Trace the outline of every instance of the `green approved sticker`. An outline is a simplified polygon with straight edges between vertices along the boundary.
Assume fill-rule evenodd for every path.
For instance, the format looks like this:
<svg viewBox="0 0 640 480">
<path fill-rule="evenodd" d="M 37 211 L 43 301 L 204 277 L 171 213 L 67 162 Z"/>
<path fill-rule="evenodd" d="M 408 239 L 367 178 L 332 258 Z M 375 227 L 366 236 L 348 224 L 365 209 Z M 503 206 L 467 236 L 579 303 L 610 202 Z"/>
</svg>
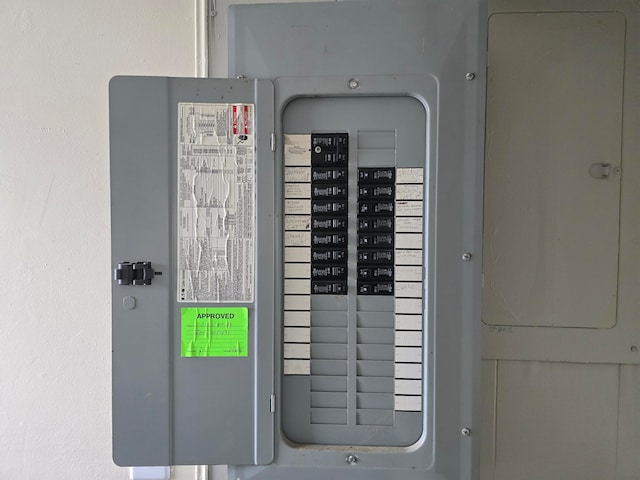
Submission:
<svg viewBox="0 0 640 480">
<path fill-rule="evenodd" d="M 233 307 L 229 308 L 222 307 L 218 308 L 181 308 L 181 357 L 248 357 L 248 309 L 244 307 Z"/>
</svg>

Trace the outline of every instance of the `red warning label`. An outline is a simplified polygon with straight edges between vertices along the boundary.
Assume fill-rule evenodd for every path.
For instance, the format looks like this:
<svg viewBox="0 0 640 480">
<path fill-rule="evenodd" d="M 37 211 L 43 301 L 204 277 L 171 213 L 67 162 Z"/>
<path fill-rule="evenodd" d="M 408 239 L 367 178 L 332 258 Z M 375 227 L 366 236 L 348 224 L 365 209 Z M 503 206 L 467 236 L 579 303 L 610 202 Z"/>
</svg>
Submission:
<svg viewBox="0 0 640 480">
<path fill-rule="evenodd" d="M 232 122 L 233 134 L 235 135 L 237 134 L 238 120 L 237 106 L 233 104 L 233 106 L 232 113 L 233 111 Z"/>
</svg>

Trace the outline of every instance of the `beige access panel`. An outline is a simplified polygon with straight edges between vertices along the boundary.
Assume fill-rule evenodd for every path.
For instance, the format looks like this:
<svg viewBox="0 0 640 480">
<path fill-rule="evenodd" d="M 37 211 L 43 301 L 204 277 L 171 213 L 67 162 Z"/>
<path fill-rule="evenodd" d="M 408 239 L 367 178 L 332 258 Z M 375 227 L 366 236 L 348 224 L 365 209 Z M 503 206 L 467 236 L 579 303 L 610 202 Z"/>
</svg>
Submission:
<svg viewBox="0 0 640 480">
<path fill-rule="evenodd" d="M 497 413 L 498 433 L 496 437 L 496 478 L 500 480 L 529 479 L 550 479 L 615 480 L 617 431 L 618 367 L 614 365 L 591 365 L 564 363 L 506 361 L 499 364 L 497 383 L 497 401 L 500 408 Z"/>
<path fill-rule="evenodd" d="M 638 106 L 640 66 L 640 35 L 638 10 L 633 2 L 493 2 L 489 19 L 487 112 L 483 261 L 483 358 L 593 362 L 640 363 L 640 323 L 637 319 L 640 263 L 637 207 L 640 203 L 639 120 Z"/>
<path fill-rule="evenodd" d="M 490 2 L 489 24 L 483 288 L 481 480 L 637 480 L 640 469 L 640 261 L 640 59 L 640 5 L 639 1 L 499 0 Z M 594 163 L 612 164 L 605 178 L 596 178 L 603 171 L 589 171 Z"/>
<path fill-rule="evenodd" d="M 489 98 L 489 118 L 493 119 L 488 134 L 485 185 L 491 195 L 486 198 L 484 257 L 484 322 L 490 325 L 609 328 L 615 325 L 618 269 L 618 236 L 621 158 L 621 136 L 625 22 L 623 15 L 616 13 L 510 13 L 493 15 L 490 19 L 490 67 L 495 95 Z"/>
</svg>

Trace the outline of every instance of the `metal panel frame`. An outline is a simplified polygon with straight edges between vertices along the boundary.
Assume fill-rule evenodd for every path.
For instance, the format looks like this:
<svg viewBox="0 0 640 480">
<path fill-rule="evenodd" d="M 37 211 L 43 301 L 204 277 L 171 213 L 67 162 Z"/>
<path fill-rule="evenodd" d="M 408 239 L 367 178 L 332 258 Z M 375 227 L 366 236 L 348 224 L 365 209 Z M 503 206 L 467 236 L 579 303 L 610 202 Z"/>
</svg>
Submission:
<svg viewBox="0 0 640 480">
<path fill-rule="evenodd" d="M 426 407 L 423 417 L 423 434 L 417 442 L 409 447 L 351 447 L 360 459 L 360 464 L 372 468 L 384 468 L 390 465 L 398 466 L 427 468 L 433 461 L 433 429 L 438 427 L 434 414 L 435 397 L 434 380 L 437 376 L 434 353 L 436 349 L 435 326 L 437 319 L 435 300 L 434 268 L 436 238 L 435 215 L 429 206 L 436 203 L 437 183 L 436 141 L 438 84 L 433 76 L 359 76 L 359 87 L 356 93 L 349 86 L 350 77 L 341 76 L 304 78 L 294 77 L 279 78 L 274 82 L 276 111 L 279 112 L 276 123 L 276 138 L 283 138 L 282 123 L 284 112 L 288 104 L 298 98 L 317 97 L 319 92 L 328 97 L 411 97 L 420 102 L 425 109 L 427 121 L 425 156 L 427 163 L 425 167 L 425 242 L 427 246 L 425 254 L 427 269 L 425 276 L 425 337 L 423 365 L 424 378 L 423 391 Z M 345 464 L 345 446 L 316 448 L 312 446 L 296 446 L 290 443 L 280 429 L 276 460 L 277 464 L 313 467 L 326 466 L 340 467 Z M 276 189 L 280 198 L 283 186 L 281 152 L 279 148 L 276 160 Z M 282 244 L 282 225 L 283 213 L 279 206 L 276 216 L 279 222 L 276 228 L 276 245 Z M 458 362 L 454 352 L 442 351 L 442 366 Z M 282 278 L 282 252 L 277 249 L 276 266 L 276 279 Z M 276 359 L 276 392 L 280 392 L 281 372 L 280 362 Z M 276 288 L 276 312 L 282 311 L 282 291 Z M 276 413 L 276 425 L 279 430 L 283 413 L 280 400 Z M 282 340 L 279 336 L 281 328 L 276 324 L 276 344 L 281 346 Z M 276 285 L 281 288 L 281 281 L 276 280 Z M 314 449 L 314 455 L 308 455 L 310 449 Z"/>
<path fill-rule="evenodd" d="M 343 2 L 334 4 L 246 5 L 231 7 L 229 15 L 230 74 L 276 78 L 276 111 L 281 115 L 288 101 L 299 96 L 413 94 L 425 87 L 423 79 L 416 88 L 396 88 L 410 76 L 431 78 L 437 86 L 437 98 L 428 100 L 440 111 L 435 123 L 434 154 L 429 158 L 434 164 L 432 217 L 434 221 L 433 287 L 434 349 L 428 352 L 436 359 L 429 367 L 435 369 L 433 416 L 433 443 L 420 441 L 410 449 L 374 447 L 297 446 L 277 437 L 275 464 L 265 467 L 230 466 L 229 478 L 281 479 L 296 476 L 312 479 L 349 477 L 357 479 L 398 478 L 476 478 L 478 473 L 479 383 L 479 355 L 482 198 L 486 29 L 485 21 L 486 3 L 482 1 L 437 2 L 376 0 L 372 2 Z M 356 466 L 347 465 L 345 458 L 353 452 L 361 459 Z M 348 89 L 348 80 L 356 78 L 361 86 L 356 93 Z M 461 433 L 464 428 L 469 428 L 469 436 Z M 277 137 L 282 133 L 278 122 Z M 373 31 L 371 25 L 381 26 Z"/>
</svg>

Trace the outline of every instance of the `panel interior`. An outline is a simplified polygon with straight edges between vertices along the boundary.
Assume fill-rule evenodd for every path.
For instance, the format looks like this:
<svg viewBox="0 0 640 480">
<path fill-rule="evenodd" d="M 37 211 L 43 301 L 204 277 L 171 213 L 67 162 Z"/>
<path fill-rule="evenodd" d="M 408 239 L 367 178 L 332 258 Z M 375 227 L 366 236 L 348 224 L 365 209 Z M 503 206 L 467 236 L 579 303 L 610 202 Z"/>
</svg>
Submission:
<svg viewBox="0 0 640 480">
<path fill-rule="evenodd" d="M 282 429 L 287 438 L 299 444 L 405 446 L 415 443 L 423 432 L 424 384 L 422 375 L 423 311 L 422 261 L 424 222 L 424 181 L 427 119 L 423 105 L 413 97 L 296 98 L 283 112 L 284 154 L 284 290 L 282 404 Z M 399 216 L 406 208 L 414 208 L 415 216 Z M 333 262 L 326 260 L 326 252 L 335 254 Z M 411 265 L 404 265 L 403 257 L 413 259 Z"/>
</svg>

